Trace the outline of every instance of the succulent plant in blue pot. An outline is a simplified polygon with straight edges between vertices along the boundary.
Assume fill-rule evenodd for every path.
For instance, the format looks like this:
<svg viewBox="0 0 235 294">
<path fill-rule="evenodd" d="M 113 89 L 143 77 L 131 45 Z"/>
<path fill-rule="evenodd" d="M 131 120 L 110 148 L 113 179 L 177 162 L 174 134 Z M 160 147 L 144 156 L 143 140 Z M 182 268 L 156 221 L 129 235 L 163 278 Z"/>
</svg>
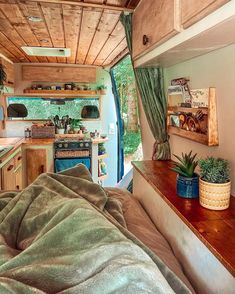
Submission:
<svg viewBox="0 0 235 294">
<path fill-rule="evenodd" d="M 199 162 L 195 159 L 197 154 L 192 155 L 192 151 L 191 150 L 188 154 L 186 153 L 182 153 L 182 157 L 175 155 L 173 155 L 177 158 L 178 162 L 174 162 L 174 167 L 171 169 L 174 171 L 178 174 L 177 177 L 177 195 L 184 198 L 197 198 L 199 195 L 199 176 L 195 173 L 195 169 L 198 163 Z"/>
</svg>

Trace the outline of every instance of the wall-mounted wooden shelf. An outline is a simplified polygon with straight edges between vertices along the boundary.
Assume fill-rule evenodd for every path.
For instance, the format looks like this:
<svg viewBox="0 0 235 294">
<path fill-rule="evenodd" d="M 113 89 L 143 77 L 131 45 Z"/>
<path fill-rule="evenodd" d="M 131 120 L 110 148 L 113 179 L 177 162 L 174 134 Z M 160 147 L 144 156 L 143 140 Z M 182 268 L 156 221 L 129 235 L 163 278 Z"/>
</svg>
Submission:
<svg viewBox="0 0 235 294">
<path fill-rule="evenodd" d="M 168 113 L 167 111 L 168 119 L 168 130 L 169 134 L 175 135 L 209 146 L 216 146 L 219 144 L 218 137 L 218 128 L 216 108 L 216 101 L 215 88 L 209 88 L 208 95 L 208 107 L 198 108 L 189 108 L 174 106 L 168 106 Z M 190 113 L 194 114 L 198 112 L 200 111 L 207 116 L 207 133 L 205 133 L 187 130 L 183 128 L 171 125 L 170 119 L 170 115 L 181 113 Z"/>
<path fill-rule="evenodd" d="M 168 113 L 171 112 L 173 113 L 178 112 L 193 113 L 195 113 L 199 111 L 202 111 L 203 114 L 208 114 L 208 108 L 204 107 L 196 108 L 190 108 L 175 106 L 168 106 Z"/>
<path fill-rule="evenodd" d="M 189 139 L 205 145 L 208 145 L 208 136 L 204 134 L 199 133 L 185 130 L 177 127 L 172 126 L 168 126 L 168 132 L 171 134 L 181 136 L 181 137 Z"/>
<path fill-rule="evenodd" d="M 85 95 L 87 96 L 92 95 L 99 95 L 99 91 L 93 90 L 40 90 L 26 89 L 25 88 L 24 93 L 33 94 L 61 94 L 68 95 L 66 94 L 80 95 L 78 96 Z"/>
</svg>

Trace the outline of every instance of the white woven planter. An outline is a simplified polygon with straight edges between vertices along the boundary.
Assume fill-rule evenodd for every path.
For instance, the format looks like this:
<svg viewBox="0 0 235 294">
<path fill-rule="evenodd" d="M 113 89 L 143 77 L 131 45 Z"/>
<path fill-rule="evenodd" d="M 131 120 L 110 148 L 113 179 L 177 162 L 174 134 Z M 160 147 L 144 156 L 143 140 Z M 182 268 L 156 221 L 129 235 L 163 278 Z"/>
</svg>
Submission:
<svg viewBox="0 0 235 294">
<path fill-rule="evenodd" d="M 231 181 L 226 183 L 219 184 L 206 182 L 201 179 L 199 179 L 199 201 L 202 206 L 208 209 L 215 210 L 223 210 L 228 208 L 229 206 L 230 201 L 231 185 Z"/>
</svg>

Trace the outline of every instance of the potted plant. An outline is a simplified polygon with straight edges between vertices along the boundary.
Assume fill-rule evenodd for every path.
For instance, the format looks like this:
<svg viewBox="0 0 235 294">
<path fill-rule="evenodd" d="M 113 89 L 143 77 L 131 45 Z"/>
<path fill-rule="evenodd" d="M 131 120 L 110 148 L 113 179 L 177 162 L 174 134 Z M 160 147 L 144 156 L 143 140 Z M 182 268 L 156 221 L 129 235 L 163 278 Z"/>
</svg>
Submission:
<svg viewBox="0 0 235 294">
<path fill-rule="evenodd" d="M 192 155 L 192 151 L 191 151 L 187 154 L 182 153 L 182 157 L 180 157 L 176 155 L 174 155 L 178 160 L 179 161 L 174 163 L 174 167 L 171 169 L 174 171 L 178 174 L 177 177 L 177 195 L 184 198 L 197 198 L 199 195 L 199 176 L 194 172 L 198 162 L 199 161 L 195 160 L 197 154 Z"/>
<path fill-rule="evenodd" d="M 231 186 L 230 175 L 230 171 L 229 162 L 226 160 L 221 158 L 207 157 L 206 159 L 202 159 L 198 162 L 200 169 L 199 192 L 199 200 L 201 205 L 206 208 L 214 210 L 221 210 L 229 208 Z"/>
<path fill-rule="evenodd" d="M 71 129 L 74 130 L 75 133 L 78 133 L 79 132 L 81 127 L 83 126 L 81 120 L 82 119 L 72 119 L 71 124 Z"/>
<path fill-rule="evenodd" d="M 108 88 L 106 86 L 102 84 L 102 85 L 97 86 L 97 90 L 99 91 L 101 95 L 105 95 L 106 93 L 106 91 L 104 91 Z"/>
<path fill-rule="evenodd" d="M 104 146 L 104 143 L 99 143 L 98 146 L 98 155 L 102 155 L 106 153 L 106 150 Z"/>
<path fill-rule="evenodd" d="M 3 64 L 0 64 L 0 94 L 4 88 L 4 83 L 5 83 L 7 79 L 7 75 L 5 71 L 5 68 Z"/>
</svg>

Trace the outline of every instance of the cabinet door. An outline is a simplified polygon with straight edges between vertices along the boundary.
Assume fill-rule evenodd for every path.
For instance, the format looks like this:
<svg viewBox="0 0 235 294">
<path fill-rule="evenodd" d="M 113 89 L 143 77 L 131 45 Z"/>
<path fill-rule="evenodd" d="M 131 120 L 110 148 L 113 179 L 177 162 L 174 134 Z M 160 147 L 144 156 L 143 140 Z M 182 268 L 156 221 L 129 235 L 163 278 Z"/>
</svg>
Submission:
<svg viewBox="0 0 235 294">
<path fill-rule="evenodd" d="M 2 172 L 2 189 L 5 190 L 16 190 L 15 180 L 14 167 L 14 159 L 13 157 L 4 167 L 3 165 Z"/>
<path fill-rule="evenodd" d="M 23 80 L 33 81 L 56 82 L 70 82 L 71 84 L 71 81 L 76 82 L 91 83 L 95 83 L 96 81 L 96 68 L 88 67 L 74 67 L 71 71 L 71 67 L 64 67 L 58 66 L 54 67 L 48 66 L 31 66 L 25 65 L 23 66 L 22 67 L 22 74 Z"/>
<path fill-rule="evenodd" d="M 18 165 L 17 169 L 15 169 L 15 189 L 18 190 L 22 190 L 23 188 L 22 169 L 22 165 Z"/>
<path fill-rule="evenodd" d="M 181 14 L 183 27 L 186 28 L 190 26 L 196 22 L 200 20 L 220 7 L 226 3 L 230 1 L 231 0 L 181 0 L 181 8 L 182 12 Z"/>
<path fill-rule="evenodd" d="M 180 31 L 180 15 L 179 0 L 142 0 L 134 12 L 133 17 L 133 57 L 135 58 L 139 55 L 148 51 L 153 47 L 165 41 L 176 34 Z"/>
<path fill-rule="evenodd" d="M 47 149 L 45 148 L 43 149 L 26 149 L 26 171 L 27 185 L 31 184 L 40 174 L 46 172 L 47 170 Z"/>
<path fill-rule="evenodd" d="M 14 65 L 2 58 L 0 58 L 0 63 L 5 67 L 5 71 L 7 76 L 6 82 L 3 84 L 6 86 L 13 87 L 14 85 Z"/>
</svg>

